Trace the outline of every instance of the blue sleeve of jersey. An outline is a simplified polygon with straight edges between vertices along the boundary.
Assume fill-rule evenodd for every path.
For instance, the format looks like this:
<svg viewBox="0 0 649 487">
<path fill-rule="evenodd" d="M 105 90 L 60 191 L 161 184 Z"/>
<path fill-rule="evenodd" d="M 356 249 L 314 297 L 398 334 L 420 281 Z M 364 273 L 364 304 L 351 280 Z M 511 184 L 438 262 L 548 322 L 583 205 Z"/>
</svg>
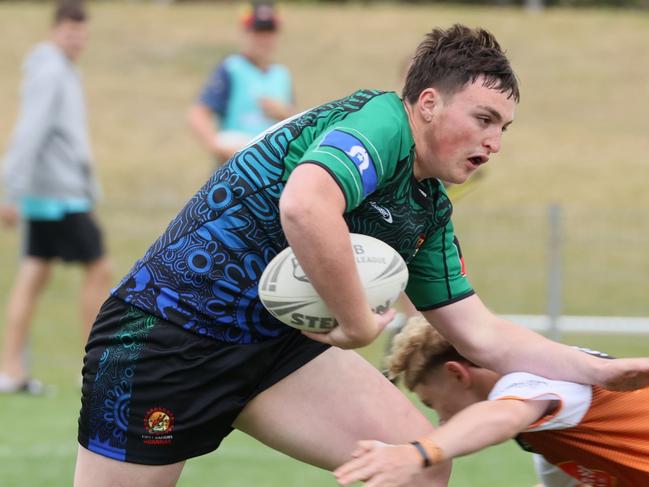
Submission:
<svg viewBox="0 0 649 487">
<path fill-rule="evenodd" d="M 212 72 L 199 97 L 199 102 L 208 107 L 221 118 L 225 117 L 228 99 L 230 95 L 230 77 L 224 63 L 220 63 Z"/>
</svg>

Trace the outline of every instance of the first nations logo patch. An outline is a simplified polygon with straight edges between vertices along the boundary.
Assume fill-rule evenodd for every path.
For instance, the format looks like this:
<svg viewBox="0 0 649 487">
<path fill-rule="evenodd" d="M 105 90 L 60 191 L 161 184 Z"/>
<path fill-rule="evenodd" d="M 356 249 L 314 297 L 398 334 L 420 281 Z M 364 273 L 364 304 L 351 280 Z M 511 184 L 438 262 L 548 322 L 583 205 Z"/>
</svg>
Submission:
<svg viewBox="0 0 649 487">
<path fill-rule="evenodd" d="M 157 407 L 148 410 L 144 417 L 144 428 L 150 434 L 141 436 L 145 444 L 158 445 L 169 445 L 173 440 L 173 436 L 171 433 L 173 429 L 175 417 L 170 410 L 161 407 Z"/>
</svg>

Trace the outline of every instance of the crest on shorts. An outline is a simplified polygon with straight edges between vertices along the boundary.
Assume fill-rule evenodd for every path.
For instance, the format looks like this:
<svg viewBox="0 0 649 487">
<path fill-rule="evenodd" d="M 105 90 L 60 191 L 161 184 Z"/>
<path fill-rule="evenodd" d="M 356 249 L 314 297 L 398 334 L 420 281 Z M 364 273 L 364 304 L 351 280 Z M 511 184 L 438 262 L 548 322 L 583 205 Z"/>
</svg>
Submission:
<svg viewBox="0 0 649 487">
<path fill-rule="evenodd" d="M 169 433 L 172 431 L 174 424 L 174 416 L 172 412 L 164 408 L 157 407 L 148 410 L 144 418 L 144 427 L 151 435 L 164 435 Z"/>
</svg>

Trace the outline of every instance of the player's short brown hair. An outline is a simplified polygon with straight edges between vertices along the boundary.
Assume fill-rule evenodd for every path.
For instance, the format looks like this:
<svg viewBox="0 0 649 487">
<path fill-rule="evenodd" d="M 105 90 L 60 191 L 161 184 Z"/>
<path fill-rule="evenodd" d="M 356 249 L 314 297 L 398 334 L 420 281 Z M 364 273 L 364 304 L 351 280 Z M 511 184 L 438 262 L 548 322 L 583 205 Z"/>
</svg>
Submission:
<svg viewBox="0 0 649 487">
<path fill-rule="evenodd" d="M 406 387 L 411 391 L 426 378 L 426 374 L 445 362 L 450 361 L 459 361 L 471 363 L 464 357 L 423 317 L 411 317 L 405 326 L 393 339 L 391 353 L 387 359 L 387 365 L 390 378 L 395 379 L 399 377 L 403 378 Z"/>
<path fill-rule="evenodd" d="M 412 104 L 416 102 L 422 91 L 430 87 L 436 88 L 444 94 L 452 95 L 482 77 L 484 86 L 501 91 L 518 102 L 520 97 L 517 79 L 508 59 L 493 34 L 481 28 L 472 29 L 460 24 L 456 24 L 447 29 L 437 28 L 428 33 L 417 48 L 407 73 L 402 95 L 403 99 Z"/>
</svg>

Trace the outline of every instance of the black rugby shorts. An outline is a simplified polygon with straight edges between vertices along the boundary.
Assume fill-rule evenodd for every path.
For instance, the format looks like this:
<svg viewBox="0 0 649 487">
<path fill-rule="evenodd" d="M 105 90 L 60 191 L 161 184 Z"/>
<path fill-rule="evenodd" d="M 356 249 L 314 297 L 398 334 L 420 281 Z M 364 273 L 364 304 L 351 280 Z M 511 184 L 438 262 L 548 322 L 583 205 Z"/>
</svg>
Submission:
<svg viewBox="0 0 649 487">
<path fill-rule="evenodd" d="M 82 446 L 104 456 L 133 463 L 157 465 L 170 464 L 213 451 L 232 430 L 232 423 L 250 400 L 326 350 L 329 346 L 308 339 L 297 330 L 291 329 L 281 336 L 256 344 L 229 344 L 202 336 L 140 310 L 112 296 L 104 304 L 94 325 L 87 345 L 83 371 L 82 406 L 79 421 L 78 441 Z"/>
</svg>

